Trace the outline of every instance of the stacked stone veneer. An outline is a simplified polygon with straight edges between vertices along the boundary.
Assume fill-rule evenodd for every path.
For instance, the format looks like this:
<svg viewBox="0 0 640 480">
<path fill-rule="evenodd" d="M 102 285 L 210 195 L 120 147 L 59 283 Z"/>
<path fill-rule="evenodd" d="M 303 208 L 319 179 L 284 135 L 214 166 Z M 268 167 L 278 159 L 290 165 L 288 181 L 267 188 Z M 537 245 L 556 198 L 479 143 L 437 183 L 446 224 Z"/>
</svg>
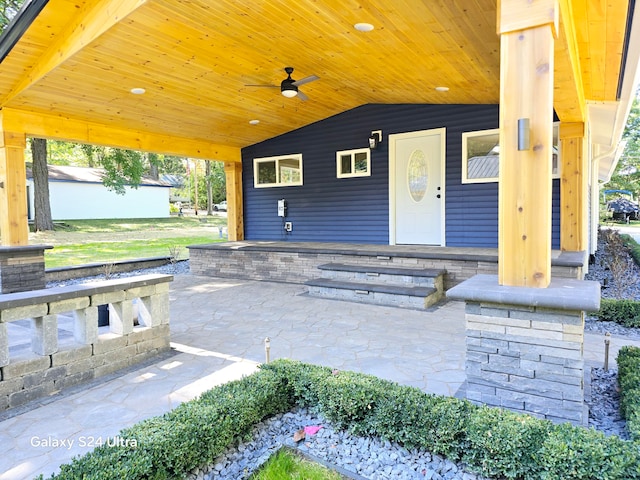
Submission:
<svg viewBox="0 0 640 480">
<path fill-rule="evenodd" d="M 145 275 L 137 277 L 0 295 L 0 410 L 5 410 L 51 394 L 70 386 L 85 382 L 145 360 L 170 348 L 169 313 L 169 283 L 173 277 L 169 275 Z M 10 338 L 8 323 L 30 321 L 31 332 L 30 343 Z M 109 304 L 110 322 L 109 327 L 98 327 L 98 305 Z M 73 327 L 72 332 L 58 328 L 58 315 L 71 316 Z"/>
<path fill-rule="evenodd" d="M 51 246 L 35 245 L 33 246 L 20 246 L 14 247 L 0 246 L 0 293 L 6 293 L 19 292 L 37 289 L 41 289 L 46 286 L 45 279 L 45 267 L 44 250 L 52 248 Z"/>
<path fill-rule="evenodd" d="M 583 354 L 584 332 L 584 312 L 599 308 L 600 288 L 599 283 L 565 279 L 554 280 L 549 288 L 542 289 L 498 286 L 496 276 L 479 275 L 449 291 L 447 297 L 466 300 L 466 397 L 472 401 L 506 408 L 559 422 L 587 423 L 588 417 L 584 402 L 584 365 Z"/>
<path fill-rule="evenodd" d="M 443 288 L 448 289 L 478 274 L 497 274 L 497 255 L 482 249 L 406 246 L 339 244 L 331 243 L 275 242 L 241 241 L 190 246 L 190 272 L 196 275 L 263 280 L 296 283 L 303 283 L 319 275 L 318 265 L 329 263 L 348 263 L 352 264 L 446 270 Z M 552 271 L 553 276 L 569 278 L 581 278 L 583 273 L 584 252 L 563 252 L 553 260 Z"/>
</svg>

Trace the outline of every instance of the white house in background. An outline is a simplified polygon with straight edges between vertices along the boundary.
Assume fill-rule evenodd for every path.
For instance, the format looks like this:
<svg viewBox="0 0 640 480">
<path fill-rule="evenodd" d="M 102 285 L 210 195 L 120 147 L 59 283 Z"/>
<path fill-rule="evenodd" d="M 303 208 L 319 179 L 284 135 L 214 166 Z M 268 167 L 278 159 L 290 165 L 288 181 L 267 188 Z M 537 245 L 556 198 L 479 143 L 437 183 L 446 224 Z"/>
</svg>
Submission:
<svg viewBox="0 0 640 480">
<path fill-rule="evenodd" d="M 170 183 L 144 177 L 137 189 L 127 186 L 125 195 L 119 195 L 102 185 L 104 170 L 99 168 L 91 168 L 48 165 L 51 213 L 54 220 L 94 219 L 117 218 L 161 218 L 170 216 L 169 207 Z M 30 221 L 34 216 L 34 190 L 31 170 L 27 169 L 28 214 Z"/>
</svg>

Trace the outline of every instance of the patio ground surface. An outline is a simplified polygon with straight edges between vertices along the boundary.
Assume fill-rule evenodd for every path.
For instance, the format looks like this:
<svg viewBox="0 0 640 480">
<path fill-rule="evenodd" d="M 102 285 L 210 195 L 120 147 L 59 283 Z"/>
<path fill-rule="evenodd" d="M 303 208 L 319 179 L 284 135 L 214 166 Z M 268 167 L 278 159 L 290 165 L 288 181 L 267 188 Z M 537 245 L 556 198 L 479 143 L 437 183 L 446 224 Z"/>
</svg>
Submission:
<svg viewBox="0 0 640 480">
<path fill-rule="evenodd" d="M 361 304 L 309 297 L 303 285 L 201 277 L 186 274 L 176 276 L 170 292 L 171 312 L 172 352 L 146 364 L 67 391 L 24 408 L 0 414 L 0 441 L 4 450 L 0 460 L 0 480 L 28 479 L 42 472 L 46 477 L 75 456 L 84 454 L 98 443 L 145 418 L 161 414 L 219 384 L 252 373 L 265 358 L 264 339 L 270 337 L 270 359 L 286 358 L 368 373 L 437 394 L 456 395 L 464 383 L 464 304 L 451 301 L 424 311 Z M 585 338 L 585 359 L 589 366 L 602 366 L 604 345 L 602 334 L 586 333 Z M 620 345 L 637 343 L 613 336 L 610 356 L 614 360 Z"/>
</svg>

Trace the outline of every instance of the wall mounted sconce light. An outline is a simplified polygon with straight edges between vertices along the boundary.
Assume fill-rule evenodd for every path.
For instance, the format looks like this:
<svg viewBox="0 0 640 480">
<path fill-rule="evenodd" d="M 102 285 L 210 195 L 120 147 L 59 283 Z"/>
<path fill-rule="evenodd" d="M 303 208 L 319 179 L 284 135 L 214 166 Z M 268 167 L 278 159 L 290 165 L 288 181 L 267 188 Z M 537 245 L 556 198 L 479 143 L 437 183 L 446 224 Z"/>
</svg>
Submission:
<svg viewBox="0 0 640 480">
<path fill-rule="evenodd" d="M 372 149 L 376 149 L 378 145 L 382 142 L 382 133 L 382 130 L 372 131 L 370 136 L 369 139 L 369 147 Z"/>
<path fill-rule="evenodd" d="M 518 150 L 521 151 L 530 150 L 530 118 L 519 118 L 518 121 Z"/>
</svg>

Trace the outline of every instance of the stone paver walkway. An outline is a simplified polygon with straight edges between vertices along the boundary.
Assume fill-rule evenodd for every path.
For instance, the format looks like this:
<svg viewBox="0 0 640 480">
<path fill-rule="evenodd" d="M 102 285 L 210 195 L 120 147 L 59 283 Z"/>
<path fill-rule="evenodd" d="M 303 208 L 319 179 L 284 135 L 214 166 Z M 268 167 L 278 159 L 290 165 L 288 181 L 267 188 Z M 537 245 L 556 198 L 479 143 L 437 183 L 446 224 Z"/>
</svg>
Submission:
<svg viewBox="0 0 640 480">
<path fill-rule="evenodd" d="M 116 435 L 123 428 L 149 417 L 161 414 L 219 384 L 251 373 L 265 360 L 264 339 L 270 337 L 270 358 L 287 358 L 369 373 L 436 394 L 455 395 L 464 382 L 464 305 L 458 302 L 449 302 L 425 312 L 314 298 L 305 295 L 305 287 L 297 285 L 179 275 L 171 286 L 171 324 L 173 353 L 149 364 L 41 402 L 38 407 L 0 417 L 0 440 L 4 450 L 0 460 L 0 480 L 27 479 L 43 472 L 46 477 L 77 455 L 84 454 L 98 443 Z M 588 334 L 585 344 L 585 357 L 588 362 L 601 364 L 604 347 L 602 335 Z M 630 342 L 614 337 L 612 343 L 612 360 L 620 345 Z"/>
</svg>

